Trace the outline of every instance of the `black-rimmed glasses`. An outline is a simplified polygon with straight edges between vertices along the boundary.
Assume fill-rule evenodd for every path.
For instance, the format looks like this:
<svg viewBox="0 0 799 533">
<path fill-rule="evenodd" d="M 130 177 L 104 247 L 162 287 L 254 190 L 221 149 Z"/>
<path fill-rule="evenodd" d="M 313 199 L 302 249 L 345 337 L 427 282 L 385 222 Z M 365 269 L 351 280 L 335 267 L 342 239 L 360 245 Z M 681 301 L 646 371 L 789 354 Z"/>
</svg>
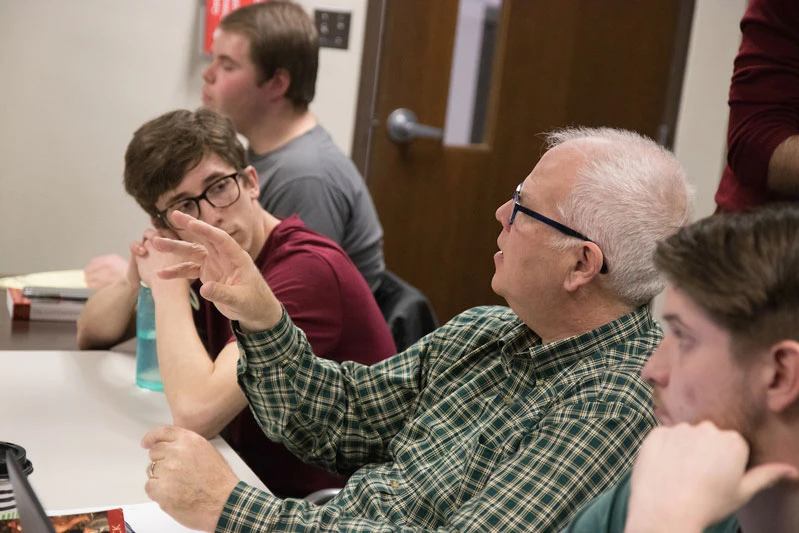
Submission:
<svg viewBox="0 0 799 533">
<path fill-rule="evenodd" d="M 516 188 L 513 197 L 513 208 L 509 220 L 509 226 L 513 226 L 517 213 L 521 212 L 553 228 L 566 235 L 574 237 L 578 239 L 596 244 L 593 240 L 587 237 L 581 233 L 567 226 L 524 206 L 519 203 L 519 197 L 523 183 L 520 183 Z M 607 273 L 608 269 L 603 253 L 603 262 L 600 273 Z"/>
<path fill-rule="evenodd" d="M 200 200 L 206 200 L 210 206 L 217 208 L 222 208 L 230 206 L 238 200 L 240 196 L 240 187 L 237 179 L 239 172 L 237 171 L 231 174 L 223 176 L 214 181 L 208 185 L 201 195 L 194 197 L 184 198 L 176 201 L 171 204 L 164 210 L 157 213 L 157 217 L 163 221 L 166 225 L 175 230 L 182 230 L 183 228 L 174 226 L 170 216 L 174 211 L 179 211 L 195 218 L 200 218 Z"/>
</svg>

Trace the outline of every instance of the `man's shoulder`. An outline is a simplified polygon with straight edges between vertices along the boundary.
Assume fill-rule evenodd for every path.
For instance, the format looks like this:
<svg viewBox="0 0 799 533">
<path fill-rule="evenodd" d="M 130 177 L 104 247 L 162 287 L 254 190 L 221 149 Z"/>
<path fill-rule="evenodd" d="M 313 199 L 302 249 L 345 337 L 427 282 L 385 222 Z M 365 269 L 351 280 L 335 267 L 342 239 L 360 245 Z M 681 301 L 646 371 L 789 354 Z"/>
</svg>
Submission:
<svg viewBox="0 0 799 533">
<path fill-rule="evenodd" d="M 613 322 L 604 326 L 602 330 L 613 332 L 615 339 L 605 350 L 602 356 L 608 366 L 621 370 L 630 368 L 637 372 L 648 359 L 652 352 L 660 343 L 663 337 L 663 332 L 658 322 L 654 319 L 648 306 L 643 306 L 619 318 Z"/>
<path fill-rule="evenodd" d="M 298 282 L 302 281 L 307 287 L 336 287 L 343 294 L 354 294 L 359 292 L 356 287 L 362 285 L 359 289 L 371 296 L 371 291 L 355 265 L 344 250 L 331 239 L 307 227 L 298 216 L 292 215 L 282 221 L 273 231 L 266 245 L 257 259 L 256 263 L 267 282 L 272 283 L 282 279 L 292 279 Z"/>
<path fill-rule="evenodd" d="M 519 317 L 508 307 L 496 305 L 490 306 L 479 306 L 468 309 L 460 313 L 447 322 L 444 327 L 457 328 L 485 328 L 504 327 L 521 324 Z"/>
<path fill-rule="evenodd" d="M 566 418 L 603 417 L 617 418 L 638 417 L 651 425 L 655 423 L 651 408 L 651 390 L 641 375 L 641 369 L 660 340 L 660 330 L 645 308 L 632 313 L 596 330 L 580 336 L 564 347 L 565 360 L 559 360 L 554 368 L 559 369 L 555 382 L 561 389 L 561 397 L 570 404 L 568 409 L 560 411 L 558 415 Z"/>
<path fill-rule="evenodd" d="M 272 265 L 306 260 L 315 262 L 321 260 L 334 265 L 337 270 L 343 267 L 352 267 L 353 271 L 358 272 L 344 250 L 335 241 L 307 227 L 298 216 L 293 215 L 281 221 L 274 229 L 267 244 L 256 262 L 259 266 L 268 263 Z"/>
<path fill-rule="evenodd" d="M 582 507 L 562 533 L 624 533 L 630 490 L 630 481 L 631 473 L 627 472 L 617 484 Z"/>
<path fill-rule="evenodd" d="M 269 175 L 274 182 L 273 186 L 283 184 L 294 179 L 305 178 L 318 178 L 357 177 L 362 180 L 360 174 L 349 157 L 342 151 L 338 147 L 327 132 L 320 124 L 312 129 L 293 139 L 283 146 L 271 152 L 261 155 L 249 154 L 252 163 L 259 172 Z"/>
<path fill-rule="evenodd" d="M 442 343 L 463 345 L 461 346 L 468 349 L 468 345 L 474 346 L 496 341 L 509 331 L 524 324 L 510 308 L 502 306 L 479 306 L 464 311 L 454 317 L 436 330 L 436 335 Z"/>
</svg>

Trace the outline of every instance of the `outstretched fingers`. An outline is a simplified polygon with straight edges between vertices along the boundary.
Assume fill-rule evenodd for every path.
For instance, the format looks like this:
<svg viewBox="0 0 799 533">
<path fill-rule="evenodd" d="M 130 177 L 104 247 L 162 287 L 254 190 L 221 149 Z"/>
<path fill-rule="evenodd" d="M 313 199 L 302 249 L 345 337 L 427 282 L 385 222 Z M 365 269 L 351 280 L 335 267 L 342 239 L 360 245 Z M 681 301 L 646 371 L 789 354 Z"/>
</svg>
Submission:
<svg viewBox="0 0 799 533">
<path fill-rule="evenodd" d="M 158 251 L 165 253 L 170 253 L 183 260 L 182 262 L 160 269 L 157 273 L 158 277 L 162 279 L 174 279 L 181 278 L 196 279 L 200 277 L 203 265 L 206 259 L 207 251 L 202 245 L 185 241 L 171 239 L 157 236 L 152 239 L 152 246 Z"/>
<path fill-rule="evenodd" d="M 194 262 L 203 262 L 208 252 L 203 245 L 182 240 L 177 240 L 156 236 L 152 240 L 152 244 L 155 249 L 161 252 L 174 254 L 184 260 Z"/>
<path fill-rule="evenodd" d="M 178 279 L 198 279 L 201 275 L 201 267 L 199 264 L 191 262 L 185 262 L 160 269 L 157 273 L 158 277 L 165 280 Z"/>
<path fill-rule="evenodd" d="M 223 255 L 228 254 L 234 254 L 241 251 L 240 245 L 224 231 L 183 213 L 175 212 L 172 216 L 174 221 L 184 228 L 185 239 L 191 241 L 204 245 L 208 250 L 212 250 Z"/>
</svg>

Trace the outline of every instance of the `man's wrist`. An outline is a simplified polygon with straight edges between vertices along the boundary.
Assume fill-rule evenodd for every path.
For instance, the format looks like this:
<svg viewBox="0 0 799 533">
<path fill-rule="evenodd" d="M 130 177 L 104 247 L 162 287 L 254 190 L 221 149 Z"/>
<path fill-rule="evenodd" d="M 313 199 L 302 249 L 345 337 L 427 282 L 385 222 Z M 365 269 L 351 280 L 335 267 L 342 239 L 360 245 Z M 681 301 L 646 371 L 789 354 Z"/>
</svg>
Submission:
<svg viewBox="0 0 799 533">
<path fill-rule="evenodd" d="M 216 526 L 216 530 L 221 532 L 251 530 L 267 530 L 271 531 L 275 524 L 280 501 L 269 490 L 259 489 L 240 481 L 234 488 L 225 504 Z M 257 507 L 260 512 L 254 516 L 250 510 Z"/>
<path fill-rule="evenodd" d="M 238 321 L 240 331 L 245 334 L 257 333 L 270 330 L 278 325 L 283 315 L 284 310 L 281 304 L 275 300 L 275 305 L 270 305 L 261 316 L 254 318 L 242 319 Z"/>
</svg>

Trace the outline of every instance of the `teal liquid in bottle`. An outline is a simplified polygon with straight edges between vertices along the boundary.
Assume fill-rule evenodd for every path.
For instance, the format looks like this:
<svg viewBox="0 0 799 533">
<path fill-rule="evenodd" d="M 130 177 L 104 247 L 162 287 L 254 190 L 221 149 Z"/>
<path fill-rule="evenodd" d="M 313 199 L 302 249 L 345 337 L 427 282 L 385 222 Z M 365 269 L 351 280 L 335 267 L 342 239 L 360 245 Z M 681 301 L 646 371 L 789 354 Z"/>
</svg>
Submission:
<svg viewBox="0 0 799 533">
<path fill-rule="evenodd" d="M 155 308 L 151 290 L 142 282 L 138 298 L 136 328 L 137 332 L 136 353 L 136 382 L 139 387 L 155 391 L 163 391 L 163 385 L 159 370 L 156 347 L 155 314 Z"/>
</svg>

